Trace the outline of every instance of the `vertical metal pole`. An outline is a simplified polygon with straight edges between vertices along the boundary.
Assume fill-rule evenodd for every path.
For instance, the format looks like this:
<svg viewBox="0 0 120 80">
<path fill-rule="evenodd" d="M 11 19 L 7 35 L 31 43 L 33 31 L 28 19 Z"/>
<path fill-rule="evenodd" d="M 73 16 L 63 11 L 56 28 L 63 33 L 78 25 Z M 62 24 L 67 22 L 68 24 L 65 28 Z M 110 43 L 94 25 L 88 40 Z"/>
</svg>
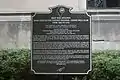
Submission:
<svg viewBox="0 0 120 80">
<path fill-rule="evenodd" d="M 85 76 L 81 77 L 83 78 L 78 78 L 78 76 L 74 76 L 76 77 L 72 80 L 87 80 L 87 77 Z"/>
<path fill-rule="evenodd" d="M 78 80 L 78 79 L 77 75 L 74 80 Z"/>
<path fill-rule="evenodd" d="M 58 79 L 59 78 L 58 80 L 64 80 L 63 77 L 63 75 L 59 75 Z"/>
</svg>

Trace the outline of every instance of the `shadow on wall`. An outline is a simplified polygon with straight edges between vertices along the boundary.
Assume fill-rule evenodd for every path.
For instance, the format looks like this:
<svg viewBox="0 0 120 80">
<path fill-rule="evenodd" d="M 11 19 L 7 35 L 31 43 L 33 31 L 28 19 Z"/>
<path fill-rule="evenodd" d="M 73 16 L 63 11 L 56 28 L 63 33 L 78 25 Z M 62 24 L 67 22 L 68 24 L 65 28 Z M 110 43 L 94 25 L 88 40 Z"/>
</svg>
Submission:
<svg viewBox="0 0 120 80">
<path fill-rule="evenodd" d="M 24 22 L 26 21 L 23 22 L 19 21 L 5 21 L 3 22 L 4 21 L 0 22 L 0 47 L 1 49 L 6 48 L 29 48 L 30 50 L 30 38 L 31 36 L 30 37 L 31 31 L 31 22 L 29 21 Z"/>
<path fill-rule="evenodd" d="M 120 30 L 119 32 L 120 28 L 120 15 L 104 15 L 106 16 L 100 15 L 96 15 L 92 17 L 92 38 L 94 41 L 92 43 L 92 49 L 95 50 L 95 49 L 98 50 L 113 49 L 120 50 Z"/>
</svg>

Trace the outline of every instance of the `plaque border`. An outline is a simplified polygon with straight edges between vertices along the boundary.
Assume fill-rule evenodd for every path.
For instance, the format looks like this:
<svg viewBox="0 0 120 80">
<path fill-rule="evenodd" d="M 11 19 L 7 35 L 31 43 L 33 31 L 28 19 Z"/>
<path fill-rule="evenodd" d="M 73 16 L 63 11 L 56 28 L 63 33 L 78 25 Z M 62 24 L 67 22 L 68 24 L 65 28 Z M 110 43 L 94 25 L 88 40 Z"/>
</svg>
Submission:
<svg viewBox="0 0 120 80">
<path fill-rule="evenodd" d="M 32 20 L 31 26 L 32 24 L 31 33 L 31 38 L 30 42 L 31 42 L 30 46 L 31 52 L 31 71 L 33 71 L 35 75 L 36 74 L 41 74 L 42 75 L 43 74 L 54 75 L 52 74 L 57 75 L 69 75 L 67 74 L 72 75 L 77 75 L 82 74 L 80 75 L 87 74 L 91 71 L 92 71 L 92 25 L 91 24 L 92 18 L 91 17 L 93 16 L 88 15 L 87 11 L 82 12 L 87 15 L 90 19 L 90 69 L 86 72 L 88 73 L 39 73 L 35 72 L 35 71 L 32 66 L 32 60 L 33 62 L 32 55 L 33 55 L 32 50 L 32 38 L 33 34 L 32 36 L 33 30 L 33 18 L 37 13 L 41 13 L 50 14 L 52 12 L 52 8 L 63 6 L 64 7 L 69 8 L 69 12 L 71 13 L 75 13 L 75 11 L 73 12 L 71 12 L 72 8 L 70 7 L 69 7 L 62 5 L 59 5 L 51 7 L 47 8 L 51 11 L 47 12 L 37 12 L 33 14 L 35 15 L 31 16 L 31 22 Z M 78 13 L 78 12 L 77 11 L 77 13 Z"/>
</svg>

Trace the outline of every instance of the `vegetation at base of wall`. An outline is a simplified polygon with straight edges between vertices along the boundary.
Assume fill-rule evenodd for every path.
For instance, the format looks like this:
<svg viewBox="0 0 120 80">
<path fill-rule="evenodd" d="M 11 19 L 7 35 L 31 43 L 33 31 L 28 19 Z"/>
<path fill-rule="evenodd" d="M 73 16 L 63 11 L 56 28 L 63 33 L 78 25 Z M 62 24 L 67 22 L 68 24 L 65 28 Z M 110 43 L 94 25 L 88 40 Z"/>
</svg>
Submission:
<svg viewBox="0 0 120 80">
<path fill-rule="evenodd" d="M 0 53 L 0 80 L 19 80 L 21 77 L 21 73 L 26 71 L 23 71 L 29 68 L 28 67 L 30 59 L 30 51 L 26 49 L 19 49 L 21 50 L 15 49 L 9 49 L 5 50 L 1 50 Z"/>
<path fill-rule="evenodd" d="M 9 49 L 5 50 L 0 50 L 0 80 L 28 80 L 24 78 L 26 77 L 30 77 L 31 75 L 28 76 L 27 74 L 31 74 L 30 71 L 30 50 L 24 49 Z M 97 51 L 92 54 L 92 70 L 89 74 L 85 76 L 87 78 L 85 79 L 92 80 L 120 80 L 120 51 L 118 50 L 106 50 L 102 51 Z"/>
<path fill-rule="evenodd" d="M 89 73 L 89 78 L 92 80 L 120 80 L 120 51 L 118 50 L 104 50 L 106 51 L 101 51 L 95 52 L 92 56 L 93 69 L 92 72 Z"/>
</svg>

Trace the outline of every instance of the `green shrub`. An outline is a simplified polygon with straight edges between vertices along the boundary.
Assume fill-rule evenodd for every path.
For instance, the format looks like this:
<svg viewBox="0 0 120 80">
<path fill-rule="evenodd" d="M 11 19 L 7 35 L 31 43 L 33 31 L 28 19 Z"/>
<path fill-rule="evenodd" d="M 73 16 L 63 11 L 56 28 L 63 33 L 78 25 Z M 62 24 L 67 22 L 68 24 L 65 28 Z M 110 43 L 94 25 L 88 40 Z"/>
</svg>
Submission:
<svg viewBox="0 0 120 80">
<path fill-rule="evenodd" d="M 93 66 L 92 64 L 93 67 L 92 72 L 89 73 L 89 79 L 94 80 L 120 80 L 120 51 L 118 50 L 104 50 L 106 51 L 101 51 L 93 53 L 92 56 L 92 62 Z"/>
<path fill-rule="evenodd" d="M 0 53 L 0 80 L 14 80 L 19 77 L 21 76 L 17 75 L 18 74 L 20 73 L 28 67 L 29 59 L 30 61 L 29 55 L 30 57 L 30 51 L 25 49 L 16 50 L 14 49 L 10 49 L 6 50 L 1 50 Z"/>
<path fill-rule="evenodd" d="M 20 50 L 14 49 L 10 49 L 6 50 L 1 50 L 0 53 L 0 80 L 27 80 L 23 78 L 22 79 L 22 75 L 27 74 L 29 74 L 30 68 L 30 50 L 24 49 L 18 49 Z M 106 50 L 104 51 L 98 51 L 93 53 L 92 56 L 92 70 L 89 74 L 89 75 L 85 76 L 89 79 L 87 80 L 120 80 L 120 51 L 118 50 Z"/>
</svg>

